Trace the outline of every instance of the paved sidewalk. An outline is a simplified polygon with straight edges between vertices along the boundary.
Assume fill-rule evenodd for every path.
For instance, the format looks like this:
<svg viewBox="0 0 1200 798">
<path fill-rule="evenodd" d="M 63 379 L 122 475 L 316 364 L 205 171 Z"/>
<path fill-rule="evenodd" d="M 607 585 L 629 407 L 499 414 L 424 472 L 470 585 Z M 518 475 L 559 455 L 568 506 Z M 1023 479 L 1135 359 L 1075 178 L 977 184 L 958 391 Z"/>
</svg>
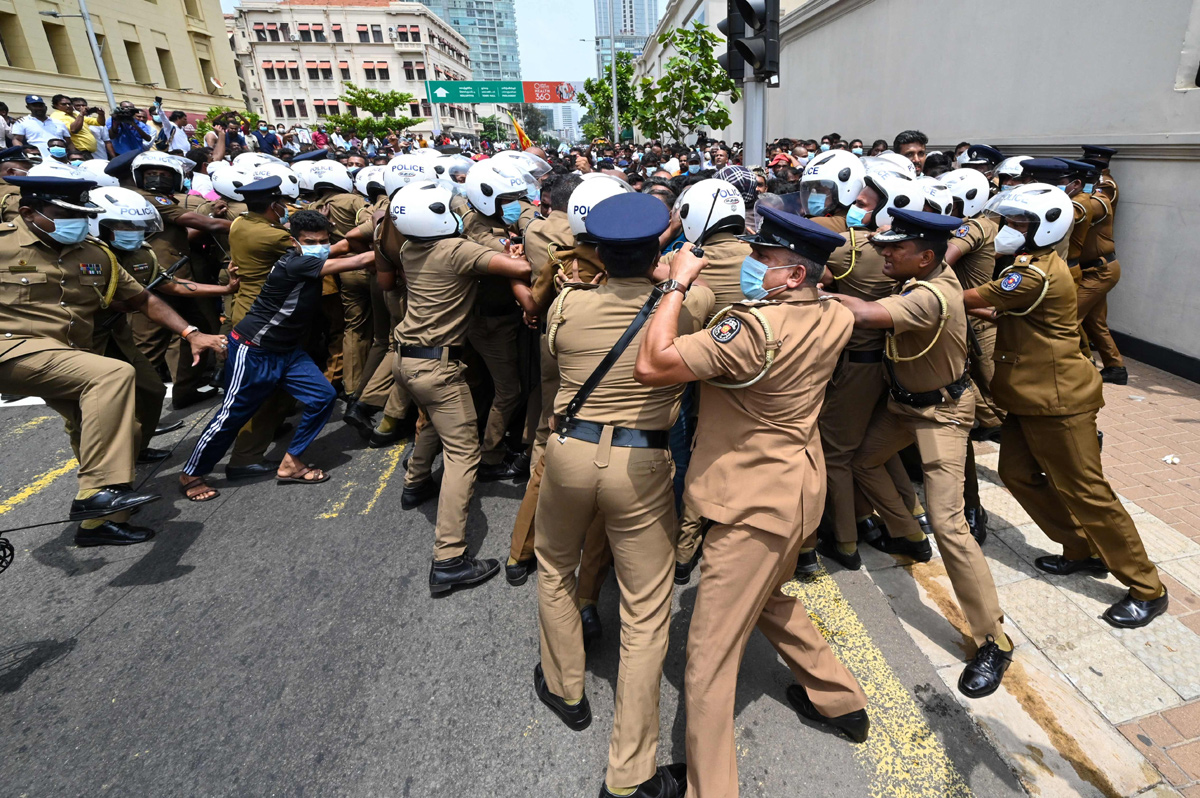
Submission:
<svg viewBox="0 0 1200 798">
<path fill-rule="evenodd" d="M 1000 692 L 978 702 L 960 698 L 1032 795 L 1048 796 L 1200 796 L 1200 385 L 1131 362 L 1129 386 L 1105 386 L 1106 402 L 1098 423 L 1105 434 L 1104 469 L 1136 522 L 1152 559 L 1159 565 L 1171 596 L 1170 613 L 1141 630 L 1116 630 L 1099 619 L 1103 610 L 1126 592 L 1112 576 L 1102 580 L 1083 575 L 1051 578 L 1032 567 L 1036 556 L 1059 551 L 1002 486 L 995 471 L 999 448 L 992 444 L 976 444 L 983 502 L 990 515 L 990 536 L 984 547 L 1016 647 L 1014 662 Z M 893 558 L 864 547 L 864 562 L 905 626 L 952 691 L 971 645 L 939 557 L 926 564 L 899 566 Z M 1171 454 L 1180 458 L 1175 466 L 1161 460 Z"/>
</svg>

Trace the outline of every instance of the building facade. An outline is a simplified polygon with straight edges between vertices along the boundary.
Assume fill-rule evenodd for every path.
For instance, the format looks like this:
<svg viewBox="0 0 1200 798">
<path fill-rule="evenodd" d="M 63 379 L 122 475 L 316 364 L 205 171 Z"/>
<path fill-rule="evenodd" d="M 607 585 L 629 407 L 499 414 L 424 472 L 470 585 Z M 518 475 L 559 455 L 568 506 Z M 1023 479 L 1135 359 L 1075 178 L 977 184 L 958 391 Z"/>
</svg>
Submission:
<svg viewBox="0 0 1200 798">
<path fill-rule="evenodd" d="M 413 96 L 411 104 L 395 112 L 421 120 L 410 131 L 429 135 L 435 127 L 434 110 L 427 97 L 425 81 L 473 79 L 468 42 L 422 3 L 381 0 L 292 0 L 280 3 L 269 0 L 246 0 L 233 17 L 231 36 L 250 109 L 272 124 L 316 124 L 330 114 L 365 114 L 339 100 L 348 82 L 362 88 L 403 91 Z M 454 136 L 476 134 L 480 117 L 495 112 L 491 106 L 440 104 L 437 108 L 442 130 Z"/>
<path fill-rule="evenodd" d="M 615 27 L 616 52 L 629 52 L 636 60 L 641 54 L 649 36 L 654 32 L 659 19 L 657 0 L 594 0 L 596 28 L 596 55 L 598 76 L 606 75 L 611 63 L 610 25 L 609 8 L 611 2 Z"/>
<path fill-rule="evenodd" d="M 144 109 L 161 96 L 167 109 L 202 114 L 215 105 L 241 106 L 233 55 L 226 44 L 220 0 L 90 0 L 89 11 L 116 102 L 127 100 Z M 0 0 L 0 97 L 14 115 L 24 115 L 26 94 L 50 96 L 58 93 L 83 97 L 91 104 L 102 107 L 108 104 L 77 2 L 66 0 Z"/>
<path fill-rule="evenodd" d="M 474 75 L 477 81 L 521 80 L 521 72 L 514 0 L 424 0 L 425 4 L 436 14 L 451 25 L 470 45 Z"/>
<path fill-rule="evenodd" d="M 537 104 L 537 108 L 545 113 L 550 120 L 549 129 L 556 137 L 565 142 L 572 143 L 580 139 L 580 133 L 578 124 L 580 107 L 574 103 L 553 103 L 549 104 Z"/>
</svg>

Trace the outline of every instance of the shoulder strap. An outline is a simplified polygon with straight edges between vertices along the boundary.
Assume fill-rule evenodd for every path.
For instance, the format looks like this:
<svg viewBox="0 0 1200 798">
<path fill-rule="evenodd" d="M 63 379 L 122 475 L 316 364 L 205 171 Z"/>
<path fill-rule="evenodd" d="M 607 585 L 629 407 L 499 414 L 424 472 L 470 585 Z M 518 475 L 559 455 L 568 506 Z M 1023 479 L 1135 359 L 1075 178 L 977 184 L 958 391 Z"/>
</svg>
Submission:
<svg viewBox="0 0 1200 798">
<path fill-rule="evenodd" d="M 885 362 L 890 372 L 891 368 L 887 361 L 898 362 L 907 362 L 917 360 L 930 352 L 938 341 L 950 316 L 948 301 L 943 293 L 936 285 L 924 280 L 914 280 L 911 284 L 914 289 L 918 287 L 927 289 L 935 295 L 939 304 L 939 323 L 933 337 L 927 347 L 916 355 L 905 357 L 899 355 L 894 333 L 891 329 L 885 333 Z"/>
<path fill-rule="evenodd" d="M 661 288 L 656 285 L 641 309 L 627 328 L 568 404 L 564 417 L 564 427 L 572 421 L 588 398 L 622 354 L 645 323 L 663 295 Z"/>
<path fill-rule="evenodd" d="M 851 249 L 851 259 L 850 264 L 846 271 L 839 275 L 833 275 L 835 280 L 840 280 L 850 275 L 853 271 L 856 265 L 857 255 L 857 243 L 854 228 L 848 228 L 849 242 Z"/>
<path fill-rule="evenodd" d="M 111 268 L 108 284 L 102 296 L 102 306 L 106 308 L 110 305 L 115 294 L 119 281 L 119 272 L 121 268 L 119 261 L 117 257 L 107 244 L 98 239 L 93 239 L 106 254 L 110 260 Z"/>
</svg>

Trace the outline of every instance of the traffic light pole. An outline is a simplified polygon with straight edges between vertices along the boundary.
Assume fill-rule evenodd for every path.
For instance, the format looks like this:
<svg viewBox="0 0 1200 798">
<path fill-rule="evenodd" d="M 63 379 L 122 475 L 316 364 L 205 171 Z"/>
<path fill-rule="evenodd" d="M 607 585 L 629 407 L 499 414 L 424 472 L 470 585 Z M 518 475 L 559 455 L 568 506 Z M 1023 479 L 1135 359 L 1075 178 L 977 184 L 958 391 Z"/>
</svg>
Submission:
<svg viewBox="0 0 1200 798">
<path fill-rule="evenodd" d="M 743 107 L 743 140 L 744 144 L 743 163 L 747 168 L 755 166 L 765 166 L 765 113 L 766 83 L 747 75 L 743 85 L 742 103 Z"/>
</svg>

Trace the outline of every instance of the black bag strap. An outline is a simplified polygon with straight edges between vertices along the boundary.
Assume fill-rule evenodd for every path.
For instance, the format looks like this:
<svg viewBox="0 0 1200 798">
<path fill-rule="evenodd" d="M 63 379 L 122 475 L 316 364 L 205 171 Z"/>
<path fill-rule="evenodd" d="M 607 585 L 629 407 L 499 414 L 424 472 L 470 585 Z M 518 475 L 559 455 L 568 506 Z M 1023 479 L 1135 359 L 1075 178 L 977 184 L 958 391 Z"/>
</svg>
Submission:
<svg viewBox="0 0 1200 798">
<path fill-rule="evenodd" d="M 564 428 L 570 424 L 590 395 L 623 353 L 644 324 L 664 294 L 659 286 L 655 286 L 645 303 L 628 327 L 588 378 L 567 406 L 563 419 Z"/>
</svg>

